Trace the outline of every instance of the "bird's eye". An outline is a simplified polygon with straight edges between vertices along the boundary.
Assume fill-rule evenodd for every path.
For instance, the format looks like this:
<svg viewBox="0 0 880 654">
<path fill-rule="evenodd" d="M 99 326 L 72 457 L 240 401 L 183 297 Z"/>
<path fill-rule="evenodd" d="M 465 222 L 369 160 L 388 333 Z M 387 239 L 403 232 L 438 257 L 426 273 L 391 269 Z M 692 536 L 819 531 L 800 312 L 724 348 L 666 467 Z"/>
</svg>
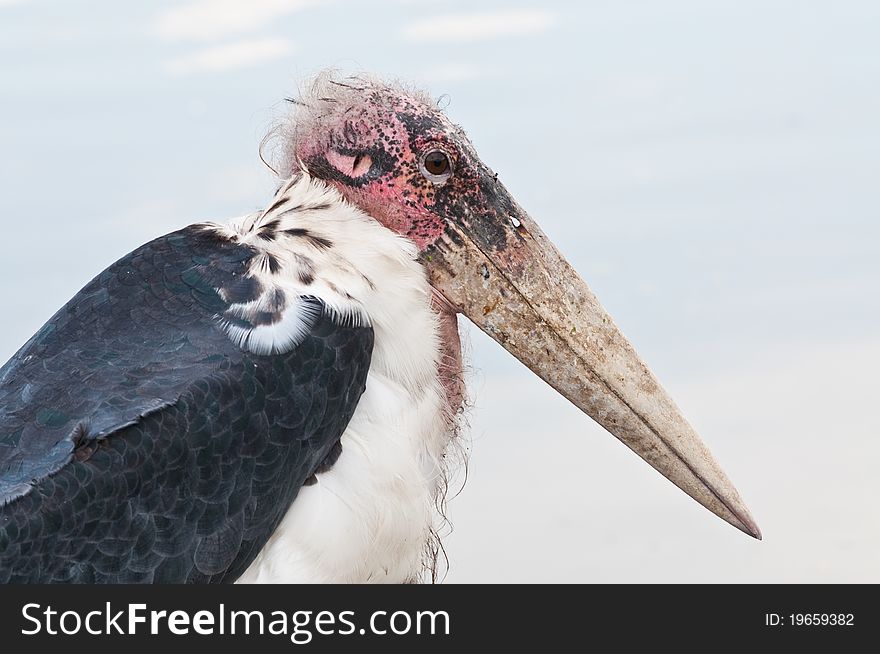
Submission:
<svg viewBox="0 0 880 654">
<path fill-rule="evenodd" d="M 446 182 L 452 174 L 452 161 L 449 154 L 435 146 L 429 149 L 421 158 L 420 167 L 422 174 L 431 182 L 438 185 Z"/>
<path fill-rule="evenodd" d="M 426 155 L 424 162 L 425 167 L 428 172 L 433 175 L 443 175 L 449 168 L 449 161 L 447 155 L 441 151 L 433 151 Z"/>
</svg>

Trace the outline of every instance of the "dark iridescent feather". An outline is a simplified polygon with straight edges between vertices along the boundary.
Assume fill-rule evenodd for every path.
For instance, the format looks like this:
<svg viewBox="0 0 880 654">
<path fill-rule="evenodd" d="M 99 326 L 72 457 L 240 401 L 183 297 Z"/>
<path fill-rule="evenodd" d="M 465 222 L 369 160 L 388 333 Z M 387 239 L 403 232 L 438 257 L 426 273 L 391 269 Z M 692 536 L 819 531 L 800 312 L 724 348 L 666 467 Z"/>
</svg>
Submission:
<svg viewBox="0 0 880 654">
<path fill-rule="evenodd" d="M 190 227 L 148 243 L 104 271 L 60 310 L 0 371 L 0 582 L 187 582 L 232 581 L 245 570 L 277 526 L 301 486 L 332 451 L 350 419 L 364 388 L 374 338 L 370 327 L 341 327 L 319 311 L 306 336 L 290 351 L 265 357 L 243 351 L 231 342 L 218 319 L 232 302 L 246 302 L 261 293 L 259 282 L 247 275 L 253 250 L 200 227 Z"/>
</svg>

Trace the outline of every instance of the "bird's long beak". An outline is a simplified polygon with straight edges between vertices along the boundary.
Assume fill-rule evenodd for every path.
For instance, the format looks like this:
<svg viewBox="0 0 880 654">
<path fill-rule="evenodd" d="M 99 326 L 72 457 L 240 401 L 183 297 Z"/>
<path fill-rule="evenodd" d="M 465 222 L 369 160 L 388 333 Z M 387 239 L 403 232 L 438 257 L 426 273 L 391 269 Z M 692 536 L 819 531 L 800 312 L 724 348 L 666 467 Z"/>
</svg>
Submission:
<svg viewBox="0 0 880 654">
<path fill-rule="evenodd" d="M 612 320 L 585 283 L 534 222 L 498 182 L 484 184 L 485 212 L 470 214 L 466 208 L 448 227 L 445 236 L 422 255 L 432 284 L 456 308 L 544 380 L 695 500 L 743 532 L 760 539 L 760 531 L 740 496 L 693 428 Z"/>
</svg>

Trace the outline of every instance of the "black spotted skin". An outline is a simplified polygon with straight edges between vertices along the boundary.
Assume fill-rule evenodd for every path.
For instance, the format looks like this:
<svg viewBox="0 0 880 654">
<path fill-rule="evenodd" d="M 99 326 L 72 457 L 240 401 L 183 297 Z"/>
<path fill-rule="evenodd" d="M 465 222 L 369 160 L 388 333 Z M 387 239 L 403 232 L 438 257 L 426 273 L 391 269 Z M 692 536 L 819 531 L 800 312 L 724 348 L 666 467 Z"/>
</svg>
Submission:
<svg viewBox="0 0 880 654">
<path fill-rule="evenodd" d="M 255 558 L 308 478 L 335 449 L 364 389 L 374 340 L 371 328 L 340 326 L 319 311 L 306 338 L 289 352 L 262 356 L 243 351 L 230 341 L 217 318 L 233 302 L 246 301 L 260 291 L 258 282 L 246 274 L 254 251 L 199 227 L 189 227 L 146 244 L 106 270 L 72 298 L 0 371 L 0 582 L 194 583 L 235 581 Z"/>
</svg>

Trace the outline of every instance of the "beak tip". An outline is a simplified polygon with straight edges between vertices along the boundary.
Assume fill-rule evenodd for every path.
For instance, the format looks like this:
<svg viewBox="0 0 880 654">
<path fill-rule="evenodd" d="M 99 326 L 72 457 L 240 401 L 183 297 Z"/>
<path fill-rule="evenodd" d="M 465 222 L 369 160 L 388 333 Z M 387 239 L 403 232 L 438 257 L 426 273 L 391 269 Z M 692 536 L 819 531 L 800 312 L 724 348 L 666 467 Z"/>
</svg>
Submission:
<svg viewBox="0 0 880 654">
<path fill-rule="evenodd" d="M 736 514 L 739 524 L 734 525 L 746 534 L 759 541 L 763 540 L 762 532 L 755 521 L 747 511 L 745 514 Z"/>
</svg>

